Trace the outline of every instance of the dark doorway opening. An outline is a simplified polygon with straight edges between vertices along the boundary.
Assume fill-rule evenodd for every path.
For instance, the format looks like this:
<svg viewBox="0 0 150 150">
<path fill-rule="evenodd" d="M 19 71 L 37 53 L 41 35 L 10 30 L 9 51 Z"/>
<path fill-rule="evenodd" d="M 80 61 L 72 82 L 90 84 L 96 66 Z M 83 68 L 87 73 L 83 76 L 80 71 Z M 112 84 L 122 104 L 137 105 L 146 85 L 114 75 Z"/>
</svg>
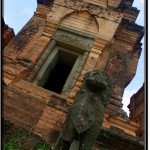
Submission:
<svg viewBox="0 0 150 150">
<path fill-rule="evenodd" d="M 49 77 L 45 85 L 44 84 L 44 88 L 57 93 L 61 94 L 62 90 L 63 87 L 70 72 L 73 66 L 65 64 L 61 62 L 58 62 L 54 68 L 49 76 Z"/>
<path fill-rule="evenodd" d="M 47 78 L 43 78 L 44 81 L 41 81 L 45 84 L 43 84 L 43 88 L 44 88 L 57 93 L 61 95 L 64 85 L 66 85 L 68 77 L 72 76 L 72 74 L 71 72 L 78 57 L 79 56 L 73 53 L 67 52 L 69 51 L 64 50 L 60 49 L 62 50 L 58 50 L 58 51 L 54 56 L 52 60 L 47 69 L 45 76 Z"/>
</svg>

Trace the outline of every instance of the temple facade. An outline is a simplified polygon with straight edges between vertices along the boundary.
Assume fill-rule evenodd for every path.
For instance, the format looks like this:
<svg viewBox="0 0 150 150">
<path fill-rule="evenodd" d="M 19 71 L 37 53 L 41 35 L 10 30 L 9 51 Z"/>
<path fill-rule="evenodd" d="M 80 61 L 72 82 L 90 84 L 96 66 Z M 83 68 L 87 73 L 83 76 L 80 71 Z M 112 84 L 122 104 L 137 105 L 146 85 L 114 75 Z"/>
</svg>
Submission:
<svg viewBox="0 0 150 150">
<path fill-rule="evenodd" d="M 130 113 L 129 117 L 130 119 L 131 120 L 139 124 L 139 127 L 136 133 L 137 135 L 138 136 L 142 138 L 144 138 L 144 134 L 145 122 L 145 114 L 144 107 L 145 109 L 144 93 L 145 89 L 144 91 L 144 83 L 141 88 L 134 94 L 131 96 L 130 100 L 130 104 L 128 106 Z"/>
<path fill-rule="evenodd" d="M 63 126 L 68 110 L 72 104 L 76 93 L 80 88 L 82 84 L 84 74 L 93 70 L 105 70 L 111 78 L 113 83 L 113 93 L 106 108 L 102 128 L 100 134 L 92 150 L 144 150 L 144 143 L 141 138 L 137 137 L 136 132 L 140 127 L 136 122 L 130 121 L 123 109 L 122 98 L 125 88 L 134 77 L 141 52 L 141 40 L 144 34 L 144 28 L 135 23 L 139 10 L 132 6 L 133 0 L 56 0 L 52 1 L 44 0 L 37 0 L 37 8 L 33 16 L 21 30 L 13 39 L 3 51 L 3 118 L 28 130 L 36 134 L 54 146 Z"/>
</svg>

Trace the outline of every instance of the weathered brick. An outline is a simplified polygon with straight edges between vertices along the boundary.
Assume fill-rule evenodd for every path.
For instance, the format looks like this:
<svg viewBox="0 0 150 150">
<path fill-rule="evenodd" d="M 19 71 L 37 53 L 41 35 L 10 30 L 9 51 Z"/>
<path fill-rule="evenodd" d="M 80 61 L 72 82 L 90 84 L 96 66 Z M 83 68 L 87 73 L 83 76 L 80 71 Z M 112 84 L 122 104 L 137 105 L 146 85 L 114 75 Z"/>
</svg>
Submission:
<svg viewBox="0 0 150 150">
<path fill-rule="evenodd" d="M 89 5 L 86 1 L 87 6 L 78 1 L 75 3 L 71 0 L 69 4 L 63 0 L 56 0 L 51 8 L 42 5 L 38 5 L 35 14 L 8 46 L 4 51 L 4 83 L 8 86 L 4 88 L 4 99 L 3 104 L 4 111 L 3 116 L 17 124 L 35 132 L 46 140 L 49 140 L 51 144 L 54 144 L 63 125 L 70 106 L 74 100 L 74 96 L 81 86 L 83 81 L 84 74 L 95 69 L 105 70 L 111 77 L 114 85 L 114 97 L 121 96 L 125 86 L 133 77 L 136 71 L 136 66 L 138 62 L 140 50 L 139 42 L 141 37 L 143 36 L 143 28 L 135 24 L 134 23 L 138 13 L 136 9 L 133 9 L 129 1 L 128 3 L 131 9 L 119 12 L 117 8 L 123 9 L 122 4 L 119 0 L 114 1 L 110 0 L 108 4 L 105 0 L 98 0 L 90 1 Z M 52 39 L 54 40 L 54 35 L 61 27 L 70 30 L 69 33 L 80 35 L 84 34 L 87 40 L 90 36 L 94 41 L 88 49 L 83 50 L 86 43 L 79 40 L 79 44 L 75 44 L 78 40 L 68 39 L 73 41 L 67 43 L 56 40 L 56 44 L 74 51 L 74 49 L 79 50 L 85 56 L 83 53 L 88 53 L 86 59 L 82 59 L 79 74 L 71 91 L 68 98 L 64 98 L 61 94 L 56 94 L 36 85 L 23 80 L 28 76 L 39 60 L 43 62 L 47 60 L 40 60 L 43 53 Z M 133 127 L 135 131 L 136 126 L 131 123 L 126 124 L 125 120 L 120 119 L 116 117 L 115 119 L 107 116 L 104 120 L 104 125 L 109 128 L 111 124 L 121 128 L 128 128 L 132 127 L 128 133 L 133 134 Z M 108 108 L 109 113 L 122 113 L 120 105 L 116 105 L 115 98 L 112 106 Z M 8 30 L 3 37 L 8 39 L 4 42 L 6 43 L 11 38 L 10 34 L 10 30 Z M 94 11 L 101 9 L 103 7 L 105 12 L 99 13 Z M 121 59 L 118 58 L 118 53 L 123 54 Z M 123 5 L 126 5 L 127 1 L 123 1 Z M 128 66 L 120 66 L 125 63 Z M 125 59 L 124 63 L 119 61 Z M 84 6 L 86 11 L 82 10 Z M 21 36 L 25 34 L 27 36 Z M 123 74 L 122 71 L 126 71 Z"/>
</svg>

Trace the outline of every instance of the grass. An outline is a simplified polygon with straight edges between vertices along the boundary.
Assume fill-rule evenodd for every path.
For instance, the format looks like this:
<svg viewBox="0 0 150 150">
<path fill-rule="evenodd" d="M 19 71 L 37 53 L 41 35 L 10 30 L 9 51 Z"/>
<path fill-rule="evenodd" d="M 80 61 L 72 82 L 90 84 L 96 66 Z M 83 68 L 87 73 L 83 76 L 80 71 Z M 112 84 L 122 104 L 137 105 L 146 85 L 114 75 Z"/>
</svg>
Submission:
<svg viewBox="0 0 150 150">
<path fill-rule="evenodd" d="M 9 141 L 5 143 L 3 149 L 6 150 L 14 150 L 17 143 L 18 143 L 18 139 L 15 137 L 10 139 L 9 140 Z"/>
<path fill-rule="evenodd" d="M 2 144 L 3 150 L 51 150 L 51 149 L 50 145 L 43 140 L 43 139 L 32 133 L 24 129 L 13 125 L 13 124 L 6 121 L 4 121 L 2 125 L 3 129 L 2 136 Z"/>
</svg>

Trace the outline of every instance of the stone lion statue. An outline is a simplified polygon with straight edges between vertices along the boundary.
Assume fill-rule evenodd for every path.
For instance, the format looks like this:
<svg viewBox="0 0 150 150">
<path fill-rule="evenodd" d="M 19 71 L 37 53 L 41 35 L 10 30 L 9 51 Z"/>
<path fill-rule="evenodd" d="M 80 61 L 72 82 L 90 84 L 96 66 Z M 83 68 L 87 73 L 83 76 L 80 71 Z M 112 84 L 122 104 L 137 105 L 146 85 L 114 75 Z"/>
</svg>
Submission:
<svg viewBox="0 0 150 150">
<path fill-rule="evenodd" d="M 62 150 L 91 150 L 92 147 L 99 133 L 103 120 L 104 113 L 104 109 L 108 102 L 112 92 L 112 85 L 111 80 L 106 72 L 98 70 L 94 70 L 85 74 L 83 81 L 83 83 L 80 89 L 77 93 L 75 97 L 74 102 L 70 109 L 68 113 L 62 133 L 61 137 L 62 145 Z"/>
</svg>

